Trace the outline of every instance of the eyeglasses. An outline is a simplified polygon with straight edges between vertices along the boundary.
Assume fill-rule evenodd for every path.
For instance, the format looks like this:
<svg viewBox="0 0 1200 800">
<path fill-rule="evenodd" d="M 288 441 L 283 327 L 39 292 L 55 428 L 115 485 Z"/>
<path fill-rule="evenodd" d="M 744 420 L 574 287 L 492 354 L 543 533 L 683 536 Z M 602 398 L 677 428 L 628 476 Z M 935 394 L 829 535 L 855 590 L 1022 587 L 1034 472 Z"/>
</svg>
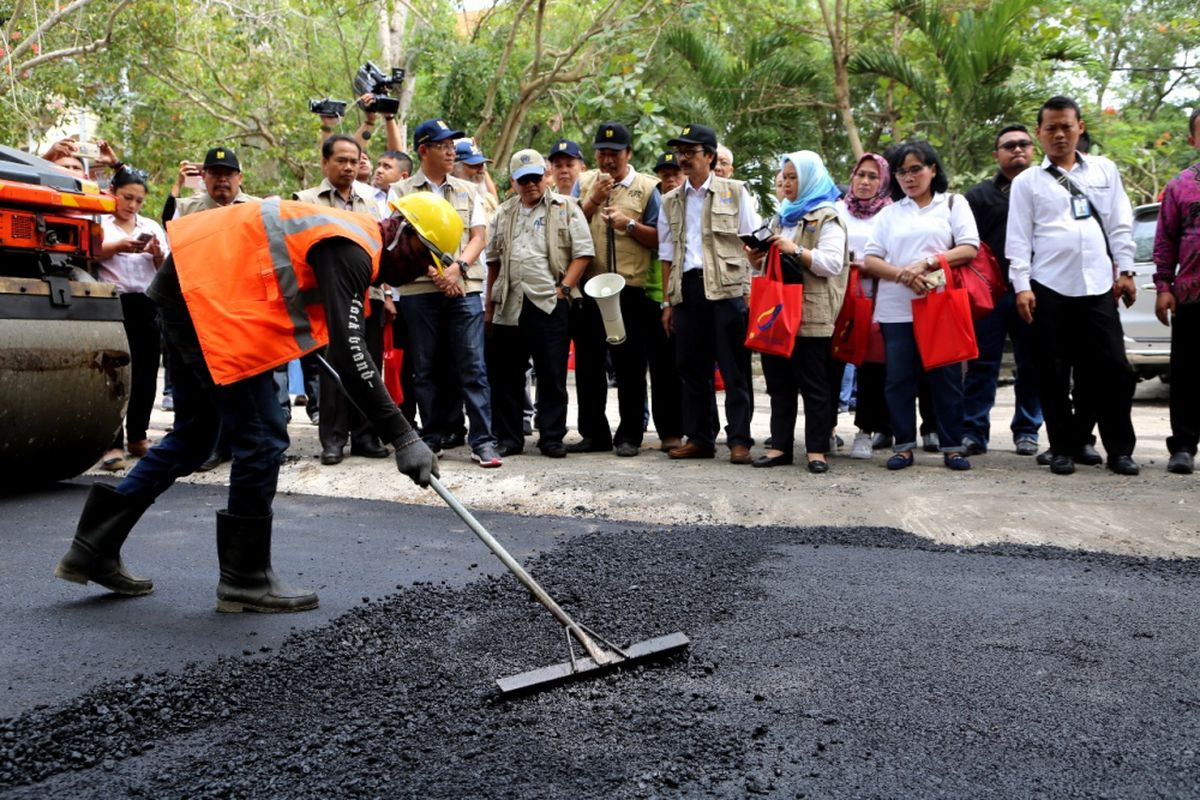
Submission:
<svg viewBox="0 0 1200 800">
<path fill-rule="evenodd" d="M 536 174 L 528 174 L 516 179 L 516 182 L 521 185 L 528 185 L 540 182 L 544 176 Z"/>
<path fill-rule="evenodd" d="M 424 145 L 431 149 L 445 151 L 455 151 L 456 146 L 453 140 L 446 139 L 441 141 L 428 143 Z"/>
<path fill-rule="evenodd" d="M 703 152 L 704 148 L 701 146 L 694 146 L 690 147 L 676 147 L 674 151 L 678 157 L 688 157 Z"/>
<path fill-rule="evenodd" d="M 923 165 L 916 166 L 909 168 L 901 168 L 894 171 L 894 174 L 899 178 L 903 178 L 910 175 L 916 175 L 927 168 L 927 165 L 921 164 Z"/>
<path fill-rule="evenodd" d="M 1023 150 L 1032 148 L 1033 144 L 1032 140 L 1025 139 L 1027 140 L 1018 140 L 1005 142 L 998 145 L 998 148 L 1011 152 L 1018 150 Z"/>
</svg>

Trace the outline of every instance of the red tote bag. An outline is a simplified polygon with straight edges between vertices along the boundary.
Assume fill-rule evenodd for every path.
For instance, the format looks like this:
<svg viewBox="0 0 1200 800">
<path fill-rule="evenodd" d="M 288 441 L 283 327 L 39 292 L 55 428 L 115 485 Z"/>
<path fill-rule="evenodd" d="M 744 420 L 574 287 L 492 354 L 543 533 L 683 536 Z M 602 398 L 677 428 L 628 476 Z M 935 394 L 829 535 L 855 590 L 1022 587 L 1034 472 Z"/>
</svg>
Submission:
<svg viewBox="0 0 1200 800">
<path fill-rule="evenodd" d="M 831 350 L 833 357 L 841 361 L 858 366 L 862 364 L 868 353 L 873 314 L 873 300 L 864 295 L 860 270 L 856 267 L 852 267 L 844 300 L 835 323 L 831 344 Z"/>
<path fill-rule="evenodd" d="M 949 279 L 952 275 L 955 280 L 955 285 L 967 291 L 973 319 L 978 320 L 985 318 L 994 311 L 996 302 L 1007 292 L 1007 284 L 1003 276 L 998 261 L 987 242 L 980 241 L 977 254 L 970 262 L 950 267 L 943 254 L 939 254 L 940 265 L 946 273 Z M 951 194 L 948 207 L 953 210 L 955 195 Z M 955 247 L 952 237 L 951 248 Z"/>
<path fill-rule="evenodd" d="M 404 398 L 401 381 L 401 373 L 404 351 L 393 347 L 393 331 L 390 323 L 386 323 L 384 327 L 382 369 L 385 387 L 393 402 L 398 405 L 402 403 Z"/>
<path fill-rule="evenodd" d="M 882 334 L 878 323 L 874 322 L 874 298 L 865 296 L 861 272 L 857 267 L 852 267 L 845 297 L 835 325 L 831 343 L 832 356 L 840 360 L 859 367 L 863 362 L 883 363 L 885 359 Z"/>
<path fill-rule="evenodd" d="M 803 293 L 802 284 L 786 284 L 782 281 L 779 249 L 772 246 L 767 257 L 767 268 L 763 275 L 754 277 L 751 282 L 749 317 L 745 343 L 746 348 L 768 354 L 789 358 L 794 348 L 795 339 L 801 324 Z"/>
<path fill-rule="evenodd" d="M 970 360 L 978 357 L 978 350 L 972 317 L 968 292 L 962 288 L 948 287 L 943 291 L 934 292 L 912 300 L 914 336 L 925 370 Z"/>
</svg>

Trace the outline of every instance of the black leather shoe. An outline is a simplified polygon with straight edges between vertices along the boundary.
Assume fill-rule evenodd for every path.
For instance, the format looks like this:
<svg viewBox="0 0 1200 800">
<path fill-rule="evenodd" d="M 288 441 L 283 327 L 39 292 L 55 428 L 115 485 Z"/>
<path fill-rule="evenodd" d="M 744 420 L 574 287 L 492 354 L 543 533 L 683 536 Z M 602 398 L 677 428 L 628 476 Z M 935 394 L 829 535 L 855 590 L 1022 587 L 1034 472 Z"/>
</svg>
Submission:
<svg viewBox="0 0 1200 800">
<path fill-rule="evenodd" d="M 794 463 L 794 455 L 789 453 L 785 453 L 778 456 L 760 456 L 754 459 L 752 466 L 758 468 L 767 468 L 779 466 L 786 466 Z"/>
<path fill-rule="evenodd" d="M 1102 457 L 1091 444 L 1084 444 L 1074 458 L 1077 463 L 1089 466 L 1094 466 L 1099 465 L 1104 462 Z"/>
<path fill-rule="evenodd" d="M 502 458 L 511 456 L 520 455 L 523 453 L 523 446 L 509 443 L 502 443 L 497 446 L 497 451 Z"/>
<path fill-rule="evenodd" d="M 1188 451 L 1180 451 L 1172 454 L 1169 460 L 1167 468 L 1168 472 L 1176 474 L 1192 474 L 1194 467 L 1194 458 Z"/>
<path fill-rule="evenodd" d="M 1113 472 L 1120 475 L 1129 476 L 1135 476 L 1139 474 L 1140 470 L 1139 466 L 1134 461 L 1131 456 L 1125 455 L 1120 455 L 1109 459 L 1108 468 Z"/>
<path fill-rule="evenodd" d="M 465 435 L 460 431 L 444 437 L 441 442 L 443 449 L 452 449 L 463 446 L 466 442 Z"/>
<path fill-rule="evenodd" d="M 335 465 L 340 463 L 343 459 L 343 447 L 327 447 L 322 450 L 320 457 L 320 461 L 322 465 Z"/>
<path fill-rule="evenodd" d="M 809 460 L 807 466 L 808 472 L 815 474 L 822 474 L 828 472 L 829 468 L 827 461 L 821 460 Z"/>
<path fill-rule="evenodd" d="M 640 450 L 639 446 L 630 442 L 623 442 L 615 446 L 615 452 L 618 457 L 634 457 L 640 454 Z"/>
<path fill-rule="evenodd" d="M 565 458 L 568 452 L 568 448 L 561 443 L 552 443 L 541 446 L 540 449 L 543 455 L 550 458 Z"/>
<path fill-rule="evenodd" d="M 374 459 L 380 459 L 385 458 L 390 455 L 390 451 L 387 447 L 375 442 L 362 442 L 351 445 L 351 455 Z"/>
<path fill-rule="evenodd" d="M 1053 454 L 1049 449 L 1036 455 L 1036 463 L 1040 466 L 1049 466 L 1052 460 Z"/>
<path fill-rule="evenodd" d="M 606 452 L 612 450 L 612 443 L 605 444 L 591 438 L 585 437 L 579 441 L 565 446 L 566 452 L 571 453 Z"/>
<path fill-rule="evenodd" d="M 1060 455 L 1052 455 L 1050 462 L 1050 469 L 1053 474 L 1062 475 L 1068 475 L 1075 473 L 1075 462 L 1070 456 Z"/>
</svg>

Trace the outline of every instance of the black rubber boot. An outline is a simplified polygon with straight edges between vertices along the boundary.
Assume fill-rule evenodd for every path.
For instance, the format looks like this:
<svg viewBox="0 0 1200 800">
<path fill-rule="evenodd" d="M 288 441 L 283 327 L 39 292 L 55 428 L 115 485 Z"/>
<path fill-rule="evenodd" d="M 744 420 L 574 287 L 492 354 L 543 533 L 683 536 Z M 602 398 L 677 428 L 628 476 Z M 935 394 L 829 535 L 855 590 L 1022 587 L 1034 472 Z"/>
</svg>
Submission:
<svg viewBox="0 0 1200 800">
<path fill-rule="evenodd" d="M 154 590 L 152 579 L 133 576 L 126 569 L 120 557 L 120 549 L 132 528 L 154 501 L 135 501 L 106 484 L 94 484 L 85 503 L 72 544 L 55 569 L 55 576 L 74 583 L 86 584 L 90 581 L 121 595 L 135 596 L 149 594 Z"/>
<path fill-rule="evenodd" d="M 217 589 L 217 611 L 235 613 L 244 611 L 267 612 L 289 612 L 309 610 L 318 607 L 318 596 L 314 592 L 288 587 L 279 580 L 272 569 L 270 556 L 272 516 L 258 517 L 241 517 L 222 511 L 217 511 L 217 547 L 220 566 L 220 579 Z"/>
</svg>

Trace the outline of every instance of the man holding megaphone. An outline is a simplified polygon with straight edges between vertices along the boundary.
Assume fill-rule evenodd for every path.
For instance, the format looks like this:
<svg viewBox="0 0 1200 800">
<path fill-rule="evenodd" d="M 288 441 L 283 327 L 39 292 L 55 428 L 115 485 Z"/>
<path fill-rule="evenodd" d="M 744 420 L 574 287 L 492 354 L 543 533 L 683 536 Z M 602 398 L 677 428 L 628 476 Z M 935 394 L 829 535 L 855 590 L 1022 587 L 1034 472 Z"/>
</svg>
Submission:
<svg viewBox="0 0 1200 800">
<path fill-rule="evenodd" d="M 614 447 L 618 456 L 637 456 L 642 442 L 646 401 L 647 337 L 648 301 L 644 287 L 656 245 L 659 198 L 656 178 L 637 172 L 630 164 L 632 138 L 628 129 L 618 122 L 603 122 L 597 129 L 594 146 L 598 169 L 583 173 L 579 179 L 581 207 L 588 219 L 597 254 L 584 277 L 585 294 L 580 311 L 571 319 L 576 358 L 576 383 L 581 441 L 567 447 L 572 452 L 607 451 Z M 617 380 L 620 421 L 614 436 L 606 418 L 607 380 L 604 356 L 610 352 Z M 618 274 L 623 281 L 602 277 L 593 284 L 592 278 Z"/>
</svg>

